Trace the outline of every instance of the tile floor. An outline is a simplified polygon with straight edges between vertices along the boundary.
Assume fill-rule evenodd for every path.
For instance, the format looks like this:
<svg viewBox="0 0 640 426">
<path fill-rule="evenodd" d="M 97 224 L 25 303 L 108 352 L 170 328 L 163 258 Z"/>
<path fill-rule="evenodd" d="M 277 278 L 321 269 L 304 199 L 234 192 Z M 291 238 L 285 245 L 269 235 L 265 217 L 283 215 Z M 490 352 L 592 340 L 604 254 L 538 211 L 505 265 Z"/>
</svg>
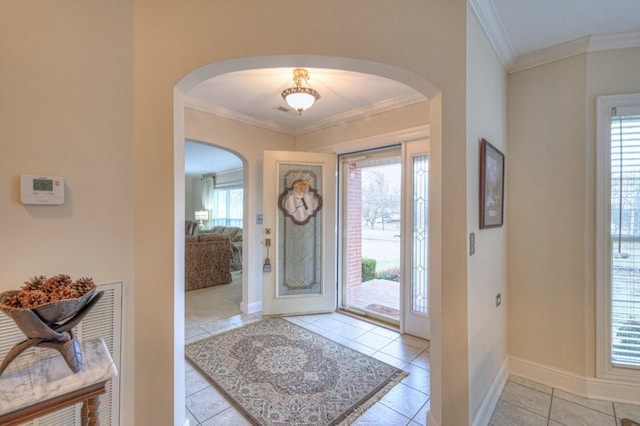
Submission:
<svg viewBox="0 0 640 426">
<path fill-rule="evenodd" d="M 636 405 L 589 399 L 572 394 L 516 376 L 511 375 L 502 392 L 490 422 L 490 426 L 561 426 L 610 426 L 621 425 L 621 418 L 629 418 L 637 421 L 640 417 L 640 405 Z"/>
<path fill-rule="evenodd" d="M 334 313 L 330 314 L 288 317 L 290 321 L 347 346 L 405 370 L 410 374 L 354 423 L 365 426 L 425 425 L 430 402 L 430 380 L 429 345 L 428 341 L 409 336 L 402 336 L 396 332 L 343 314 Z M 613 402 L 590 400 L 512 375 L 505 386 L 490 421 L 490 426 L 581 426 L 620 426 L 622 418 L 640 419 L 640 406 Z M 205 289 L 188 292 L 186 299 L 186 342 L 188 343 L 261 319 L 259 314 L 241 315 L 238 304 L 239 275 L 235 275 L 234 284 L 220 288 Z M 251 425 L 249 421 L 237 410 L 196 371 L 186 362 L 186 397 L 187 413 L 191 426 L 226 425 L 230 426 Z"/>
<path fill-rule="evenodd" d="M 402 336 L 397 332 L 362 321 L 343 314 L 334 313 L 316 315 L 289 317 L 287 319 L 301 326 L 351 348 L 367 354 L 411 373 L 355 422 L 356 425 L 370 426 L 377 425 L 391 426 L 396 425 L 426 425 L 426 413 L 429 408 L 429 342 L 410 336 Z M 187 413 L 191 426 L 226 425 L 250 425 L 251 423 L 238 411 L 196 371 L 187 362 L 186 375 L 186 397 Z M 249 315 L 239 314 L 229 318 L 217 319 L 187 327 L 187 343 L 261 319 L 259 315 Z"/>
</svg>

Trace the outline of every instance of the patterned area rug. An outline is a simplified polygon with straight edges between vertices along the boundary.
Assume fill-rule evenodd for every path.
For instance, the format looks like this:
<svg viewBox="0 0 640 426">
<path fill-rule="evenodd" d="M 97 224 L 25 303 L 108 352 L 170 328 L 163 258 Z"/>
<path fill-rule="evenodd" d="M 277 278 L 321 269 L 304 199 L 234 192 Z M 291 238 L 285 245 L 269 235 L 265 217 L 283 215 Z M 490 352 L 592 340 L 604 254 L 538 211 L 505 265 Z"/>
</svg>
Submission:
<svg viewBox="0 0 640 426">
<path fill-rule="evenodd" d="M 325 338 L 285 320 L 276 318 L 263 320 L 187 345 L 185 350 L 188 360 L 257 425 L 329 425 L 348 424 L 361 415 L 408 374 L 401 370 Z"/>
</svg>

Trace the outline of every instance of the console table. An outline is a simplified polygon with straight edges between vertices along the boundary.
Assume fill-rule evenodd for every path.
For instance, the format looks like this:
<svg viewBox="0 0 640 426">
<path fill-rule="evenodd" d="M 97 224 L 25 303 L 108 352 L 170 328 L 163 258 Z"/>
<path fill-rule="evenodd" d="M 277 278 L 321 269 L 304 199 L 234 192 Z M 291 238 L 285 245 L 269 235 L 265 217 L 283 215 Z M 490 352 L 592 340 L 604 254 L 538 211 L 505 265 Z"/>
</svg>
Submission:
<svg viewBox="0 0 640 426">
<path fill-rule="evenodd" d="M 99 339 L 83 342 L 82 347 L 83 358 L 81 370 L 76 374 L 71 371 L 62 357 L 54 351 L 42 351 L 38 354 L 34 354 L 18 357 L 0 377 L 0 425 L 17 425 L 58 410 L 82 402 L 82 425 L 99 425 L 99 396 L 106 392 L 106 383 L 118 374 L 115 365 L 103 340 Z"/>
</svg>

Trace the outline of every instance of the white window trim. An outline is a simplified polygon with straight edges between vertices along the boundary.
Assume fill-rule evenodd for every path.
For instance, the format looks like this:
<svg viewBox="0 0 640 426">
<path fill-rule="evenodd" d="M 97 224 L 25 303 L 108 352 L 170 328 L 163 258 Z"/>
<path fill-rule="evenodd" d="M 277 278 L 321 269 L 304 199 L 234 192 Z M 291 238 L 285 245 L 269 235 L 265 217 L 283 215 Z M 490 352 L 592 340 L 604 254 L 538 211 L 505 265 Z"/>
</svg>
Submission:
<svg viewBox="0 0 640 426">
<path fill-rule="evenodd" d="M 610 272 L 611 235 L 610 224 L 610 125 L 612 114 L 612 108 L 623 109 L 640 105 L 640 94 L 601 96 L 597 98 L 597 114 L 596 153 L 597 157 L 596 172 L 596 377 L 607 379 L 622 380 L 628 382 L 640 383 L 640 370 L 632 368 L 614 367 L 611 362 L 611 308 L 610 297 L 611 293 Z"/>
</svg>

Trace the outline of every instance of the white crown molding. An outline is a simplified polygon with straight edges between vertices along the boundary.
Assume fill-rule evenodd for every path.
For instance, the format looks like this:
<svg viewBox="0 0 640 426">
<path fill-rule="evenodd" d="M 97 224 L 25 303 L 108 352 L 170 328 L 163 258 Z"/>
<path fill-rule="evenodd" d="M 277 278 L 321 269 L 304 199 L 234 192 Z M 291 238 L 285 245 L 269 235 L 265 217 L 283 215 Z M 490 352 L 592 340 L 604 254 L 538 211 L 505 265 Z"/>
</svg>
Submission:
<svg viewBox="0 0 640 426">
<path fill-rule="evenodd" d="M 508 69 L 508 73 L 517 72 L 563 59 L 585 53 L 588 49 L 590 37 L 585 37 L 563 43 L 547 48 L 538 50 L 518 57 L 514 63 Z"/>
<path fill-rule="evenodd" d="M 293 136 L 299 136 L 343 123 L 359 119 L 414 104 L 425 100 L 425 97 L 418 92 L 410 94 L 391 98 L 369 105 L 329 117 L 315 122 L 308 126 L 298 129 L 294 129 L 281 125 L 277 123 L 227 108 L 216 104 L 211 103 L 200 98 L 188 95 L 184 97 L 184 106 L 204 112 L 242 122 Z"/>
<path fill-rule="evenodd" d="M 492 0 L 468 0 L 468 3 L 482 26 L 489 40 L 505 69 L 507 69 L 516 61 L 517 56 L 507 36 L 501 21 L 494 7 Z"/>
<path fill-rule="evenodd" d="M 261 119 L 254 116 L 226 108 L 222 106 L 208 102 L 200 98 L 188 95 L 184 96 L 184 103 L 185 107 L 193 108 L 200 111 L 227 118 L 237 121 L 271 130 L 294 136 L 297 134 L 292 129 L 267 120 Z"/>
<path fill-rule="evenodd" d="M 393 110 L 402 107 L 417 103 L 427 99 L 421 94 L 416 92 L 411 94 L 391 98 L 353 110 L 331 116 L 325 119 L 317 121 L 310 125 L 303 128 L 296 132 L 296 136 L 314 132 L 326 128 L 332 127 L 339 124 L 360 119 L 369 116 Z"/>
<path fill-rule="evenodd" d="M 518 57 L 514 63 L 508 67 L 508 72 L 511 73 L 528 69 L 584 53 L 627 48 L 640 46 L 640 33 L 635 32 L 631 33 L 624 33 L 590 36 L 584 37 L 544 49 L 541 49 Z"/>
<path fill-rule="evenodd" d="M 623 33 L 592 36 L 589 43 L 588 50 L 590 52 L 636 47 L 640 47 L 640 32 L 631 32 L 629 33 Z"/>
</svg>

